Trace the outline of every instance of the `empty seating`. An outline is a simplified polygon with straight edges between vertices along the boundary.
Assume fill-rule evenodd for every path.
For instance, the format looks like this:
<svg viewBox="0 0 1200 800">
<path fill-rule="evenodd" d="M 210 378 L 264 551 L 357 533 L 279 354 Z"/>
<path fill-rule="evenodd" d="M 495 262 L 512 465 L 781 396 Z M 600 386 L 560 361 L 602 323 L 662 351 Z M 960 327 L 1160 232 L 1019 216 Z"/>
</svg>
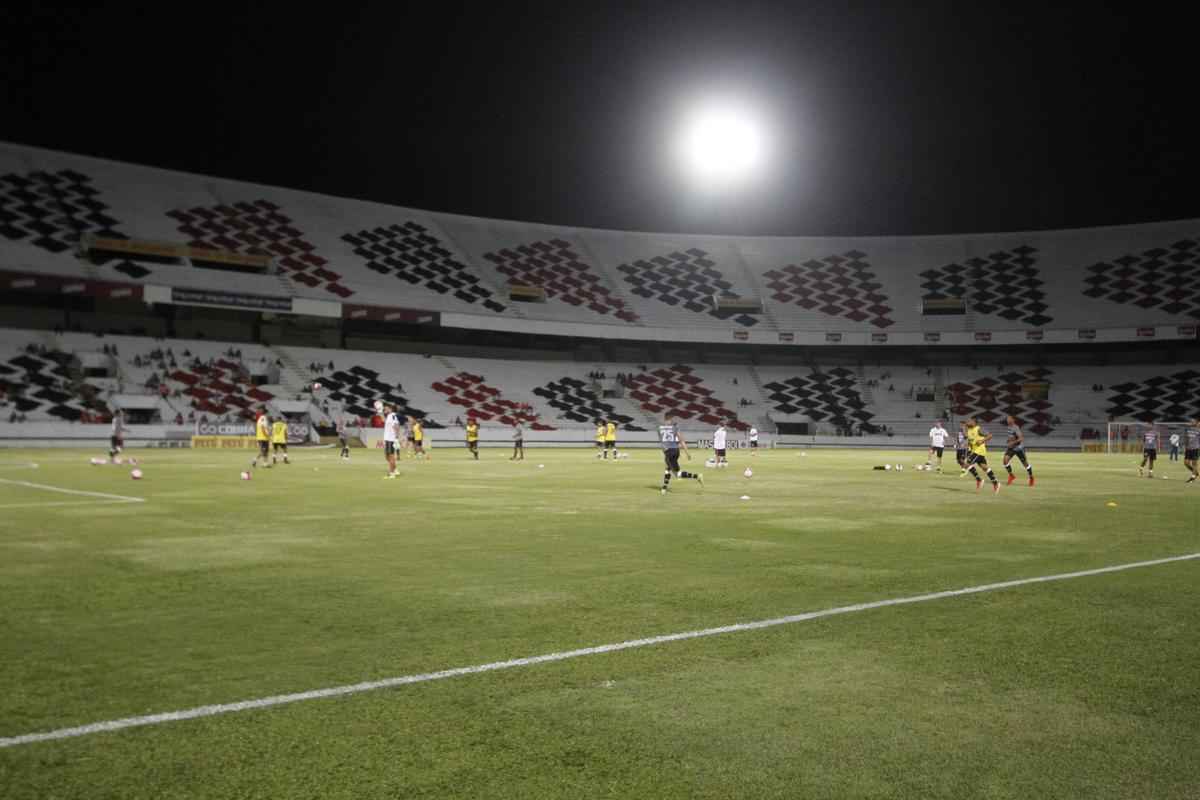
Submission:
<svg viewBox="0 0 1200 800">
<path fill-rule="evenodd" d="M 549 298 L 602 315 L 610 315 L 627 322 L 635 322 L 638 316 L 625 307 L 624 301 L 614 295 L 610 289 L 602 284 L 600 276 L 577 254 L 569 243 L 560 239 L 537 241 L 484 254 L 485 258 L 494 264 L 497 271 L 506 276 L 512 285 L 525 285 L 541 287 Z"/>
<path fill-rule="evenodd" d="M 1022 245 L 1007 251 L 995 251 L 985 258 L 975 258 L 920 272 L 926 300 L 944 299 L 949 297 L 966 299 L 973 313 L 994 314 L 1010 321 L 1019 321 L 1034 327 L 1042 327 L 1053 320 L 1044 313 L 1048 308 L 1040 274 L 1036 266 L 1036 248 Z"/>
<path fill-rule="evenodd" d="M 1194 239 L 1181 239 L 1165 247 L 1156 247 L 1137 254 L 1126 254 L 1107 262 L 1100 262 L 1087 267 L 1083 295 L 1120 304 L 1131 304 L 1145 309 L 1158 308 L 1172 315 L 1186 315 L 1200 320 L 1200 244 Z"/>
<path fill-rule="evenodd" d="M 344 234 L 341 239 L 352 247 L 354 253 L 365 260 L 367 268 L 381 275 L 390 275 L 411 285 L 420 286 L 441 295 L 450 295 L 466 303 L 476 304 L 498 313 L 504 312 L 506 307 L 491 291 L 483 286 L 475 272 L 461 262 L 419 223 L 410 220 L 404 223 Z"/>
<path fill-rule="evenodd" d="M 529 404 L 520 403 L 503 398 L 501 390 L 486 384 L 481 376 L 465 372 L 461 372 L 432 383 L 431 389 L 445 396 L 447 402 L 462 409 L 462 415 L 486 422 L 492 421 L 507 425 L 519 422 L 527 424 L 534 430 L 554 430 L 554 427 L 541 422 L 538 415 Z"/>
<path fill-rule="evenodd" d="M 820 259 L 811 259 L 800 265 L 792 264 L 765 272 L 763 276 L 775 302 L 796 305 L 808 310 L 816 310 L 829 316 L 842 317 L 857 322 L 867 321 L 875 327 L 887 328 L 896 322 L 889 316 L 894 310 L 888 303 L 888 298 L 866 260 L 866 253 L 851 249 L 842 255 L 833 255 Z"/>
<path fill-rule="evenodd" d="M 958 416 L 971 416 L 982 422 L 1002 421 L 1007 414 L 1015 417 L 1021 425 L 1039 436 L 1047 436 L 1053 429 L 1051 425 L 1053 404 L 1048 400 L 1027 398 L 1023 385 L 1032 382 L 1038 383 L 1047 382 L 1053 374 L 1051 370 L 1036 367 L 1020 372 L 1008 372 L 995 378 L 985 377 L 969 382 L 955 382 L 946 387 L 951 403 L 951 411 Z"/>
<path fill-rule="evenodd" d="M 188 237 L 190 246 L 273 257 L 291 281 L 311 288 L 322 287 L 327 292 L 342 299 L 355 293 L 340 283 L 341 275 L 328 268 L 329 261 L 316 253 L 316 248 L 282 211 L 279 206 L 267 200 L 260 199 L 253 202 L 237 202 L 232 204 L 169 210 L 165 213 L 178 223 L 178 232 Z"/>
<path fill-rule="evenodd" d="M 750 426 L 736 419 L 737 415 L 720 400 L 714 397 L 712 390 L 705 386 L 703 380 L 694 374 L 692 368 L 684 365 L 675 365 L 651 370 L 634 375 L 630 379 L 629 397 L 638 402 L 643 410 L 650 414 L 661 415 L 669 411 L 680 420 L 687 421 L 694 420 L 715 426 L 724 422 L 734 429 L 745 430 Z"/>
<path fill-rule="evenodd" d="M 855 374 L 848 369 L 837 367 L 825 372 L 814 370 L 810 373 L 768 383 L 763 386 L 773 409 L 781 414 L 805 416 L 816 422 L 830 422 L 842 429 L 860 426 L 869 426 L 874 415 L 869 411 L 859 392 Z"/>
<path fill-rule="evenodd" d="M 587 383 L 577 378 L 565 377 L 534 388 L 532 393 L 545 399 L 548 405 L 560 411 L 565 419 L 578 423 L 591 423 L 598 419 L 611 420 L 626 430 L 640 431 L 645 429 L 633 423 L 633 418 L 616 412 L 613 406 L 599 400 L 588 387 Z"/>
<path fill-rule="evenodd" d="M 706 314 L 720 320 L 731 320 L 748 328 L 760 322 L 754 316 L 716 307 L 713 301 L 714 296 L 737 297 L 731 290 L 733 286 L 717 268 L 707 252 L 694 247 L 684 252 L 676 251 L 669 254 L 619 265 L 616 270 L 623 274 L 623 280 L 632 287 L 631 292 L 635 295 L 674 307 L 680 307 L 697 314 Z"/>
<path fill-rule="evenodd" d="M 1147 422 L 1152 420 L 1167 421 L 1191 420 L 1200 418 L 1200 372 L 1189 369 L 1163 375 L 1154 376 L 1138 381 L 1129 381 L 1109 387 L 1107 414 L 1116 419 L 1134 419 Z"/>
</svg>

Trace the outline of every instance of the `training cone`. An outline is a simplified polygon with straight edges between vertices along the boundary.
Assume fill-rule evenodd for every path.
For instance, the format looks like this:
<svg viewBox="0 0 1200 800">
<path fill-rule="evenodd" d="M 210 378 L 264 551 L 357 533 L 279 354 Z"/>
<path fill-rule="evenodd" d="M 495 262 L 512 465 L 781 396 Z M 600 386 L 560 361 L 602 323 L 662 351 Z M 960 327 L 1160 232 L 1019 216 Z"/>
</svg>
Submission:
<svg viewBox="0 0 1200 800">
<path fill-rule="evenodd" d="M 753 473 L 751 469 L 752 468 L 747 467 L 743 473 L 743 475 L 747 478 L 748 478 L 752 477 Z"/>
</svg>

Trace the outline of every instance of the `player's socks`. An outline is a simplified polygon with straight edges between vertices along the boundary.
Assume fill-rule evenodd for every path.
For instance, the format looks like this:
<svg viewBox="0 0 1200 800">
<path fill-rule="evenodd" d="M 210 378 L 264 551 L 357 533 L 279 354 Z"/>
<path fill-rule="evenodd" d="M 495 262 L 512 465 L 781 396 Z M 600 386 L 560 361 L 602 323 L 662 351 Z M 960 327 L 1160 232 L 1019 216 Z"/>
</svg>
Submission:
<svg viewBox="0 0 1200 800">
<path fill-rule="evenodd" d="M 992 482 L 993 486 L 998 488 L 999 482 L 995 475 L 993 471 L 989 468 L 987 471 L 987 476 L 990 480 Z"/>
<path fill-rule="evenodd" d="M 664 472 L 663 484 L 662 482 L 661 492 L 665 494 L 668 488 L 669 483 L 671 479 L 671 474 L 669 470 Z"/>
</svg>

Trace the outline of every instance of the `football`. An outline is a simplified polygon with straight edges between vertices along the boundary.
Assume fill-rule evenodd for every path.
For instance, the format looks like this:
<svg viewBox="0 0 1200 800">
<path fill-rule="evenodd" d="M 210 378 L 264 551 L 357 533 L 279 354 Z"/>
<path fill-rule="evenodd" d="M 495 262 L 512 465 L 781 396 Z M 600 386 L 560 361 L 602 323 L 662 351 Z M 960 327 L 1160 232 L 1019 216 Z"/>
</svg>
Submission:
<svg viewBox="0 0 1200 800">
<path fill-rule="evenodd" d="M 747 478 L 748 478 L 752 477 L 753 473 L 751 469 L 752 468 L 747 467 L 744 472 L 743 475 Z"/>
<path fill-rule="evenodd" d="M 246 481 L 251 480 L 251 473 L 247 471 L 242 471 L 240 474 L 241 479 Z"/>
<path fill-rule="evenodd" d="M 313 392 L 318 391 L 321 389 L 321 385 L 319 382 L 315 382 L 312 386 Z"/>
<path fill-rule="evenodd" d="M 130 474 L 132 479 L 137 480 L 141 479 L 143 477 L 143 473 L 140 469 L 134 468 Z"/>
</svg>

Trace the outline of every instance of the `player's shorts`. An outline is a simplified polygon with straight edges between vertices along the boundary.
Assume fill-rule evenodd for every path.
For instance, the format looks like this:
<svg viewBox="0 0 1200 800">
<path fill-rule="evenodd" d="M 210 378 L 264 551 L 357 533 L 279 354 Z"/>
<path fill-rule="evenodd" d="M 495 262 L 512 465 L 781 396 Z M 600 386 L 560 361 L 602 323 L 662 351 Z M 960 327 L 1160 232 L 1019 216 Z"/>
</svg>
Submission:
<svg viewBox="0 0 1200 800">
<path fill-rule="evenodd" d="M 266 440 L 259 440 L 258 443 L 259 447 L 259 451 L 262 456 L 265 456 L 269 454 L 269 449 L 270 443 Z"/>
<path fill-rule="evenodd" d="M 961 463 L 965 463 L 969 452 L 965 449 L 956 449 L 956 457 L 957 461 Z"/>
<path fill-rule="evenodd" d="M 605 442 L 601 440 L 595 442 L 597 448 L 602 449 L 606 448 L 605 447 Z"/>
<path fill-rule="evenodd" d="M 1157 457 L 1157 448 L 1144 448 L 1143 453 L 1144 457 L 1154 461 Z"/>
<path fill-rule="evenodd" d="M 285 443 L 272 443 L 274 452 L 282 450 L 286 452 L 287 444 Z"/>
<path fill-rule="evenodd" d="M 514 443 L 514 447 L 518 447 L 523 449 L 523 439 L 517 439 L 519 440 L 514 440 L 513 445 Z"/>
<path fill-rule="evenodd" d="M 988 468 L 987 459 L 985 455 L 973 453 L 969 453 L 967 457 L 967 464 L 970 466 L 976 465 Z"/>
<path fill-rule="evenodd" d="M 338 437 L 339 443 L 342 448 L 348 448 L 348 438 L 344 435 L 339 435 Z"/>
<path fill-rule="evenodd" d="M 1016 447 L 1007 447 L 1005 451 L 1004 457 L 1007 461 L 1015 456 L 1023 460 L 1025 456 L 1024 446 L 1018 446 Z"/>
<path fill-rule="evenodd" d="M 423 452 L 423 447 L 424 443 L 423 440 L 412 440 L 414 449 L 417 451 Z"/>
<path fill-rule="evenodd" d="M 384 444 L 385 455 L 390 456 L 396 454 L 396 449 L 397 443 L 393 441 L 385 441 Z"/>
<path fill-rule="evenodd" d="M 606 440 L 605 445 L 605 449 L 616 449 L 616 440 Z"/>
<path fill-rule="evenodd" d="M 473 450 L 477 449 L 478 444 L 478 440 L 468 440 L 466 443 L 468 449 Z"/>
<path fill-rule="evenodd" d="M 944 451 L 944 447 L 938 447 L 934 446 L 936 447 L 931 447 L 931 449 L 938 458 L 943 457 Z"/>
<path fill-rule="evenodd" d="M 674 473 L 680 471 L 679 460 L 680 451 L 676 449 L 663 450 L 665 464 L 667 469 Z"/>
<path fill-rule="evenodd" d="M 725 459 L 727 450 L 723 448 L 721 449 L 715 449 L 716 456 L 720 459 Z"/>
<path fill-rule="evenodd" d="M 750 448 L 758 448 L 758 441 L 756 440 L 751 440 L 749 443 Z"/>
<path fill-rule="evenodd" d="M 110 444 L 111 448 L 116 449 L 123 449 L 123 438 L 119 436 L 110 436 Z"/>
<path fill-rule="evenodd" d="M 1200 459 L 1200 449 L 1189 449 L 1185 451 L 1184 456 L 1185 460 L 1194 461 Z"/>
</svg>

